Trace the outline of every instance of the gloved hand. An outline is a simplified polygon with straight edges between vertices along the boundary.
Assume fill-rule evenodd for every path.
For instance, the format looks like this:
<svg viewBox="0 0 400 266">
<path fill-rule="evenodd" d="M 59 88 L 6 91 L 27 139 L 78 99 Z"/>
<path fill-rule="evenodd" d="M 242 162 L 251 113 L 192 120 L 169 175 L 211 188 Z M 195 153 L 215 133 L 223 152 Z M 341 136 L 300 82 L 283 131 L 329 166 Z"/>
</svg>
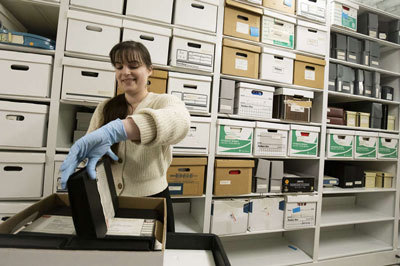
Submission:
<svg viewBox="0 0 400 266">
<path fill-rule="evenodd" d="M 97 163 L 102 156 L 106 154 L 116 161 L 119 158 L 111 151 L 111 146 L 116 143 L 126 140 L 127 136 L 122 120 L 117 119 L 112 121 L 96 130 L 84 136 L 74 143 L 71 148 L 67 157 L 62 164 L 60 168 L 61 173 L 61 184 L 63 189 L 65 189 L 67 181 L 69 178 L 75 171 L 79 163 L 88 157 L 88 162 L 86 166 L 89 176 L 93 179 L 97 178 L 95 168 Z"/>
</svg>

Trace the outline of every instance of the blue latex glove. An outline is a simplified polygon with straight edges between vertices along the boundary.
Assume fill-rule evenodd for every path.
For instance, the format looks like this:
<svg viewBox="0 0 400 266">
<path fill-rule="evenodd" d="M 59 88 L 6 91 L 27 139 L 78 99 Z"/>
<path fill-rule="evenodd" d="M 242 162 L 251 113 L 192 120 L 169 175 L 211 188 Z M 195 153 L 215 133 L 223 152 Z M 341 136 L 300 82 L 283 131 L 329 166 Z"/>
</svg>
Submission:
<svg viewBox="0 0 400 266">
<path fill-rule="evenodd" d="M 67 181 L 69 178 L 75 171 L 80 162 L 81 162 L 88 157 L 88 162 L 86 166 L 89 176 L 93 179 L 97 178 L 95 168 L 98 161 L 106 154 L 112 159 L 116 161 L 119 158 L 112 152 L 111 147 L 114 143 L 118 143 L 127 139 L 127 135 L 124 128 L 122 120 L 117 119 L 112 121 L 98 129 L 84 136 L 74 143 L 71 148 L 67 157 L 64 161 L 60 168 L 61 173 L 61 184 L 63 189 L 65 189 Z"/>
</svg>

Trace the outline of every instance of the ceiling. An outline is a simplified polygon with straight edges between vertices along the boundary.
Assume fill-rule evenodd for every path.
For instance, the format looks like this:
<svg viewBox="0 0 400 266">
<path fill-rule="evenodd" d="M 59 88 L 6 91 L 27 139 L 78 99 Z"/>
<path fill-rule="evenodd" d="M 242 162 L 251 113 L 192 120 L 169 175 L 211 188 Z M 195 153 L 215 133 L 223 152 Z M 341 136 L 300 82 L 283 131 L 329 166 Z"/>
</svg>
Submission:
<svg viewBox="0 0 400 266">
<path fill-rule="evenodd" d="M 397 15 L 400 16 L 400 0 L 359 0 L 355 1 L 358 2 L 386 11 Z"/>
</svg>

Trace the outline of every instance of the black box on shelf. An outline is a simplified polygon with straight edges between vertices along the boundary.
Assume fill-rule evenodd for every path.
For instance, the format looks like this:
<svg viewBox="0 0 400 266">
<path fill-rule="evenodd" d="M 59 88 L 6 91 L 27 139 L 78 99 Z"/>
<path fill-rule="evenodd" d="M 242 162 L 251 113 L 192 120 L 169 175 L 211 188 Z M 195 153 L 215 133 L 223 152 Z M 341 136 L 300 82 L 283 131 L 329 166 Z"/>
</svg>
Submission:
<svg viewBox="0 0 400 266">
<path fill-rule="evenodd" d="M 367 12 L 366 12 L 358 16 L 357 27 L 357 31 L 360 33 L 376 38 L 378 37 L 377 32 L 378 34 L 378 15 L 373 13 Z"/>
<path fill-rule="evenodd" d="M 387 86 L 382 86 L 381 89 L 381 98 L 385 100 L 388 100 L 393 101 L 393 95 L 394 91 L 393 87 Z"/>
<path fill-rule="evenodd" d="M 372 97 L 381 99 L 381 93 L 380 78 L 381 76 L 379 72 L 372 72 Z"/>
<path fill-rule="evenodd" d="M 364 186 L 364 172 L 362 168 L 358 166 L 346 164 L 341 162 L 326 162 L 324 174 L 330 176 L 335 177 L 339 179 L 339 187 L 345 188 L 360 187 Z"/>
<path fill-rule="evenodd" d="M 373 79 L 372 74 L 372 72 L 368 71 L 364 71 L 364 96 L 372 97 L 372 88 L 373 84 L 372 79 Z"/>
<path fill-rule="evenodd" d="M 329 78 L 328 89 L 331 91 L 336 91 L 336 84 L 335 86 L 337 75 L 337 64 L 333 63 L 329 63 Z"/>
<path fill-rule="evenodd" d="M 382 40 L 387 40 L 388 38 L 389 28 L 389 24 L 390 23 L 381 21 L 380 23 L 379 21 L 378 28 L 378 38 Z"/>
<path fill-rule="evenodd" d="M 346 66 L 340 65 L 338 65 L 337 80 L 337 85 L 336 90 L 343 93 L 353 93 L 354 87 L 354 72 L 352 68 Z"/>
<path fill-rule="evenodd" d="M 382 105 L 381 103 L 365 102 L 355 102 L 347 104 L 348 108 L 353 108 L 351 109 L 360 112 L 370 113 L 370 128 L 375 128 L 380 129 L 381 127 L 381 123 L 383 114 Z"/>
<path fill-rule="evenodd" d="M 355 38 L 351 37 L 347 37 L 347 48 L 346 61 L 354 63 L 358 63 L 359 59 L 358 58 L 360 52 L 359 49 L 358 40 Z"/>
<path fill-rule="evenodd" d="M 380 47 L 378 43 L 376 42 L 370 42 L 370 58 L 369 65 L 372 67 L 379 67 L 380 55 Z"/>
<path fill-rule="evenodd" d="M 388 41 L 398 44 L 400 44 L 400 31 L 394 31 L 396 32 L 392 32 L 388 33 Z"/>
<path fill-rule="evenodd" d="M 361 53 L 360 64 L 369 66 L 370 62 L 370 43 L 372 43 L 368 40 L 362 40 L 362 48 Z"/>
<path fill-rule="evenodd" d="M 381 125 L 381 129 L 387 129 L 388 115 L 389 110 L 389 106 L 385 104 L 382 104 L 382 114 Z"/>
<path fill-rule="evenodd" d="M 388 32 L 391 32 L 400 31 L 400 20 L 393 20 L 389 22 L 388 26 L 389 28 L 388 27 Z"/>
<path fill-rule="evenodd" d="M 346 36 L 341 34 L 334 33 L 330 36 L 332 36 L 332 57 L 341 60 L 346 60 L 347 48 L 347 38 Z"/>
<path fill-rule="evenodd" d="M 327 116 L 329 117 L 333 117 L 344 118 L 344 109 L 342 108 L 328 106 L 327 111 Z"/>
<path fill-rule="evenodd" d="M 314 181 L 315 183 L 315 177 L 309 176 L 303 176 L 287 175 L 287 174 L 283 177 L 282 182 L 282 193 L 301 192 L 314 192 L 315 188 Z"/>
<path fill-rule="evenodd" d="M 361 69 L 355 69 L 355 75 L 354 90 L 354 94 L 357 95 L 364 95 L 364 71 Z"/>
</svg>

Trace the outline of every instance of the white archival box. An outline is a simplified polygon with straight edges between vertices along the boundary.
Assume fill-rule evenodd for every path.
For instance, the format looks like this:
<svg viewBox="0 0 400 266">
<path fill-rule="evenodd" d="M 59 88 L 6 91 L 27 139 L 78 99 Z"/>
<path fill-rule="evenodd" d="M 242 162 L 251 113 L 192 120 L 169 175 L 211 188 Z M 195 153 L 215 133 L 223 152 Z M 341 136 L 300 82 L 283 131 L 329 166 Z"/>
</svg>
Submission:
<svg viewBox="0 0 400 266">
<path fill-rule="evenodd" d="M 211 121 L 211 118 L 205 117 L 197 117 L 191 116 L 191 122 L 189 131 L 185 138 L 180 142 L 174 145 L 173 146 L 173 152 L 176 153 L 202 154 L 207 155 L 209 146 L 209 137 Z"/>
</svg>

